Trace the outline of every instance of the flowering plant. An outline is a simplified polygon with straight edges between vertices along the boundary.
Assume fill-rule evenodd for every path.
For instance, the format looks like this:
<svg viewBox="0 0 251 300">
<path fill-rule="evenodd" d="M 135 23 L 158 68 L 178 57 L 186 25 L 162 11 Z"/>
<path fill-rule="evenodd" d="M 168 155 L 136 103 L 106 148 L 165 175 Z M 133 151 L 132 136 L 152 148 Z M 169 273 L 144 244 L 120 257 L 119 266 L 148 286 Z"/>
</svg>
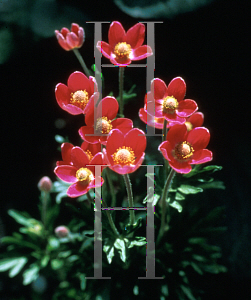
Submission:
<svg viewBox="0 0 251 300">
<path fill-rule="evenodd" d="M 220 256 L 220 248 L 209 244 L 209 233 L 222 231 L 222 227 L 215 227 L 223 210 L 218 207 L 206 216 L 201 216 L 200 208 L 192 209 L 189 205 L 189 198 L 210 188 L 224 189 L 223 182 L 214 180 L 211 174 L 222 168 L 214 165 L 202 166 L 213 159 L 212 152 L 205 148 L 209 145 L 210 131 L 202 126 L 204 119 L 203 113 L 197 111 L 198 105 L 194 100 L 185 99 L 186 89 L 185 79 L 178 77 L 172 79 L 168 85 L 160 78 L 151 78 L 151 88 L 143 99 L 135 98 L 135 93 L 124 91 L 125 66 L 131 65 L 132 61 L 144 59 L 153 55 L 151 45 L 142 45 L 145 37 L 145 25 L 138 23 L 126 32 L 121 24 L 116 21 L 111 24 L 108 34 L 109 43 L 101 41 L 95 41 L 96 48 L 119 69 L 119 96 L 114 98 L 113 93 L 102 98 L 101 79 L 101 71 L 94 66 L 95 75 L 87 67 L 77 48 L 83 46 L 84 30 L 76 24 L 72 24 L 71 32 L 65 28 L 55 32 L 60 46 L 65 50 L 73 50 L 85 73 L 77 71 L 70 74 L 67 85 L 60 83 L 56 85 L 55 98 L 60 107 L 73 118 L 77 115 L 84 115 L 85 123 L 78 130 L 80 143 L 76 146 L 61 136 L 56 136 L 56 140 L 61 144 L 61 158 L 57 161 L 54 171 L 58 179 L 53 184 L 48 177 L 41 178 L 38 187 L 41 192 L 40 202 L 41 220 L 36 220 L 26 213 L 10 210 L 9 214 L 22 226 L 19 233 L 14 233 L 12 237 L 3 237 L 2 242 L 9 246 L 10 253 L 0 260 L 0 271 L 9 271 L 9 276 L 13 277 L 23 270 L 23 284 L 27 285 L 44 276 L 47 280 L 52 279 L 57 288 L 51 299 L 117 299 L 119 293 L 125 300 L 137 296 L 139 300 L 149 298 L 148 290 L 153 290 L 155 299 L 194 299 L 200 295 L 200 288 L 190 283 L 192 278 L 197 275 L 202 276 L 205 272 L 216 273 L 227 271 L 225 267 L 219 264 L 217 260 Z M 146 131 L 134 126 L 133 120 L 124 116 L 124 100 L 131 100 L 143 102 L 138 114 L 140 119 L 147 124 Z M 70 210 L 65 219 L 60 218 L 60 208 L 62 201 Z M 157 279 L 154 286 L 141 279 Z M 109 278 L 111 283 L 105 285 L 100 279 Z M 182 220 L 182 211 L 187 212 Z M 154 129 L 163 131 L 157 134 Z M 147 145 L 147 139 L 153 141 Z"/>
</svg>

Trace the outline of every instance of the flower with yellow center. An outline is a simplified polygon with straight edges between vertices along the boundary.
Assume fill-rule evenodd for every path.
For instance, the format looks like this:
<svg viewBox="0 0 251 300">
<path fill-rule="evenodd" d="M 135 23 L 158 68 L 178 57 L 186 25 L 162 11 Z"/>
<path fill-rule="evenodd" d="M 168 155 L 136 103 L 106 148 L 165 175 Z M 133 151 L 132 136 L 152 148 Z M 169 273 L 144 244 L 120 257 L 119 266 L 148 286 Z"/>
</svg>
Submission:
<svg viewBox="0 0 251 300">
<path fill-rule="evenodd" d="M 168 96 L 164 98 L 163 105 L 163 112 L 166 113 L 170 114 L 174 114 L 175 110 L 178 108 L 179 104 L 177 100 L 177 99 L 172 96 Z"/>
<path fill-rule="evenodd" d="M 125 42 L 123 42 L 116 44 L 116 45 L 114 49 L 114 54 L 115 54 L 117 59 L 128 59 L 131 52 L 131 46 Z"/>
<path fill-rule="evenodd" d="M 135 158 L 134 151 L 129 147 L 122 146 L 121 148 L 120 146 L 112 156 L 115 164 L 126 165 L 134 164 L 135 160 Z"/>
<path fill-rule="evenodd" d="M 180 160 L 184 160 L 191 157 L 193 154 L 194 150 L 191 144 L 185 141 L 183 142 L 182 142 L 177 145 L 176 146 L 174 152 L 176 157 Z"/>
<path fill-rule="evenodd" d="M 76 173 L 76 177 L 78 180 L 79 181 L 83 183 L 84 184 L 88 185 L 94 178 L 93 174 L 89 169 L 85 168 L 81 167 L 83 168 L 78 169 Z"/>
<path fill-rule="evenodd" d="M 91 161 L 93 157 L 93 156 L 90 150 L 85 150 L 87 151 L 83 151 L 87 154 L 89 160 Z"/>
<path fill-rule="evenodd" d="M 96 130 L 103 133 L 103 134 L 107 134 L 112 130 L 113 126 L 111 124 L 111 120 L 107 120 L 109 119 L 106 117 L 102 117 L 97 120 L 96 126 Z"/>
<path fill-rule="evenodd" d="M 79 90 L 72 93 L 71 92 L 70 104 L 74 105 L 82 109 L 84 109 L 86 106 L 89 100 L 88 92 L 85 90 Z"/>
</svg>

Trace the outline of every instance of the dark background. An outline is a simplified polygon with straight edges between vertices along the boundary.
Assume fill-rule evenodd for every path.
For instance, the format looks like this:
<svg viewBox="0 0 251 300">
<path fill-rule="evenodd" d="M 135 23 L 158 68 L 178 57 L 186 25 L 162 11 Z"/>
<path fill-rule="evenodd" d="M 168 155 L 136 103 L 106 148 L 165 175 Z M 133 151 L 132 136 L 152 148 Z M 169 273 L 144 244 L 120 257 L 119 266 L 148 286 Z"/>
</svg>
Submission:
<svg viewBox="0 0 251 300">
<path fill-rule="evenodd" d="M 249 196 L 250 177 L 250 113 L 251 109 L 248 88 L 250 84 L 250 34 L 249 25 L 250 12 L 247 1 L 216 1 L 192 11 L 167 18 L 155 19 L 164 23 L 155 25 L 155 56 L 156 62 L 155 77 L 161 78 L 167 83 L 176 76 L 184 77 L 187 85 L 187 98 L 194 99 L 205 116 L 205 126 L 211 131 L 211 140 L 208 147 L 214 154 L 213 164 L 224 166 L 223 170 L 215 175 L 216 179 L 225 181 L 226 191 L 216 190 L 210 202 L 210 208 L 224 204 L 226 208 L 224 223 L 229 229 L 218 242 L 223 250 L 223 262 L 229 269 L 228 273 L 210 278 L 217 299 L 217 294 L 226 296 L 230 299 L 249 299 L 250 292 L 251 268 L 250 254 L 251 250 L 251 200 Z M 77 22 L 86 30 L 86 40 L 80 51 L 89 67 L 94 63 L 93 50 L 93 24 L 86 24 L 85 21 L 120 21 L 127 30 L 138 21 L 150 20 L 154 19 L 135 19 L 123 13 L 110 1 L 94 1 L 87 8 L 84 1 L 55 1 L 53 10 L 42 9 L 37 19 L 42 25 L 44 17 L 51 18 L 59 27 L 50 24 L 42 34 L 29 21 L 24 24 L 11 14 L 11 9 L 18 9 L 14 6 L 7 11 L 0 11 L 0 28 L 7 28 L 12 34 L 12 51 L 8 59 L 0 65 L 1 137 L 1 198 L 0 202 L 1 234 L 11 234 L 13 220 L 6 214 L 8 209 L 26 210 L 36 217 L 39 192 L 37 186 L 39 179 L 46 175 L 55 180 L 53 171 L 56 161 L 62 157 L 57 149 L 58 145 L 54 138 L 55 134 L 68 135 L 73 143 L 77 144 L 79 140 L 77 129 L 83 125 L 83 115 L 75 117 L 60 109 L 55 99 L 54 87 L 58 82 L 66 83 L 69 75 L 76 70 L 82 71 L 73 53 L 67 52 L 60 48 L 53 33 L 53 29 L 60 29 L 64 26 L 69 28 L 72 22 Z M 126 68 L 126 74 L 132 83 L 136 82 L 138 97 L 124 112 L 127 117 L 136 118 L 139 108 L 143 106 L 143 99 L 145 91 L 145 71 Z M 117 68 L 105 68 L 104 73 L 107 92 L 117 89 Z M 103 40 L 107 41 L 108 24 L 103 26 Z M 33 13 L 27 5 L 19 10 L 28 15 Z M 65 122 L 65 128 L 56 128 L 60 120 Z M 61 17 L 58 24 L 54 18 L 58 13 Z M 69 2 L 73 10 L 66 9 Z M 104 58 L 103 63 L 109 63 Z"/>
</svg>

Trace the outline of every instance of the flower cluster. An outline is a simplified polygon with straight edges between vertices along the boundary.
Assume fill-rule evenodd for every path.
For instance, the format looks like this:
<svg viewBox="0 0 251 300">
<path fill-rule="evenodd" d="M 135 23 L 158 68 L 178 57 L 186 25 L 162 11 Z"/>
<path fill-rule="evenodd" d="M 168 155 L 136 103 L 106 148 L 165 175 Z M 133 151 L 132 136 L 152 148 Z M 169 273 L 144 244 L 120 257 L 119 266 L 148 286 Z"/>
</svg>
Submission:
<svg viewBox="0 0 251 300">
<path fill-rule="evenodd" d="M 79 134 L 83 141 L 81 148 L 65 142 L 62 146 L 62 161 L 58 161 L 55 170 L 56 175 L 61 179 L 71 184 L 66 194 L 71 197 L 77 197 L 86 193 L 92 188 L 100 186 L 105 182 L 101 176 L 102 170 L 107 166 L 118 174 L 128 174 L 136 171 L 141 165 L 145 157 L 146 137 L 143 131 L 133 127 L 133 120 L 126 118 L 117 118 L 119 107 L 123 102 L 119 103 L 115 97 L 109 96 L 99 99 L 98 87 L 95 78 L 91 76 L 87 76 L 80 72 L 74 72 L 69 76 L 67 85 L 61 83 L 57 84 L 55 91 L 56 99 L 60 107 L 72 115 L 84 114 L 86 124 L 79 129 Z M 154 78 L 151 83 L 151 91 L 146 94 L 144 101 L 144 107 L 139 110 L 139 118 L 148 125 L 163 130 L 163 140 L 158 149 L 174 170 L 179 173 L 187 173 L 191 171 L 191 165 L 203 163 L 212 160 L 212 152 L 206 149 L 210 138 L 210 132 L 205 128 L 201 126 L 204 120 L 203 114 L 197 111 L 198 107 L 196 101 L 189 99 L 184 99 L 186 92 L 186 85 L 184 79 L 176 76 L 167 86 L 164 81 L 158 78 Z M 128 66 L 132 61 L 144 59 L 153 54 L 152 49 L 147 45 L 142 45 L 145 37 L 145 26 L 139 22 L 126 32 L 121 24 L 115 20 L 110 26 L 108 37 L 109 42 L 99 41 L 96 45 L 100 52 L 114 64 L 120 67 Z M 65 28 L 60 31 L 55 31 L 60 45 L 67 51 L 82 46 L 84 39 L 84 30 L 76 24 L 72 24 L 71 32 Z M 101 166 L 98 172 L 96 166 Z"/>
</svg>

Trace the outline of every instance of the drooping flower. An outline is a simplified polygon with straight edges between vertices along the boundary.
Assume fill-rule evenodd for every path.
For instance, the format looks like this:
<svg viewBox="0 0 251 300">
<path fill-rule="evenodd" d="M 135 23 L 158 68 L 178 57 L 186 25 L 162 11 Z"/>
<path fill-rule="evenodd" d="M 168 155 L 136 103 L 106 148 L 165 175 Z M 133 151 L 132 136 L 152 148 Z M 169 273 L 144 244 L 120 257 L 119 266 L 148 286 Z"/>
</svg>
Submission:
<svg viewBox="0 0 251 300">
<path fill-rule="evenodd" d="M 204 114 L 201 112 L 195 112 L 195 113 L 191 115 L 191 116 L 186 119 L 185 125 L 187 126 L 187 130 L 189 131 L 193 129 L 193 128 L 200 127 L 201 127 L 204 121 Z"/>
<path fill-rule="evenodd" d="M 97 47 L 102 54 L 111 61 L 114 65 L 123 66 L 129 65 L 133 61 L 144 59 L 149 56 L 153 54 L 151 47 L 147 45 L 142 45 L 144 41 L 145 35 L 145 25 L 141 23 L 136 24 L 132 27 L 126 32 L 120 22 L 114 21 L 110 26 L 108 34 L 108 39 L 109 43 L 102 41 L 98 41 Z"/>
<path fill-rule="evenodd" d="M 85 114 L 88 108 L 88 104 L 91 99 L 98 98 L 99 92 L 98 94 L 98 89 L 96 81 L 94 77 L 90 76 L 89 79 L 81 72 L 76 71 L 69 76 L 68 80 L 67 85 L 60 83 L 56 85 L 55 91 L 56 99 L 60 107 L 66 111 L 73 115 L 77 115 L 82 113 Z"/>
<path fill-rule="evenodd" d="M 41 178 L 38 184 L 38 186 L 39 190 L 43 192 L 47 192 L 47 193 L 51 191 L 52 189 L 52 183 L 51 179 L 47 176 L 45 176 Z"/>
<path fill-rule="evenodd" d="M 55 30 L 55 33 L 58 41 L 60 45 L 63 49 L 67 51 L 71 50 L 75 48 L 79 48 L 83 45 L 85 37 L 84 29 L 77 24 L 76 23 L 72 23 L 71 27 L 71 31 L 65 27 L 60 30 L 62 31 Z"/>
<path fill-rule="evenodd" d="M 84 150 L 79 147 L 73 147 L 71 150 L 71 165 L 58 165 L 54 171 L 57 176 L 62 180 L 71 184 L 67 191 L 67 195 L 70 197 L 77 197 L 87 193 L 91 188 L 98 187 L 102 185 L 104 181 L 99 174 L 95 174 L 95 165 L 101 165 L 101 171 L 105 166 L 103 153 L 99 152 L 90 160 L 89 159 L 88 154 L 85 153 Z M 99 178 L 99 184 L 95 183 L 98 176 Z"/>
<path fill-rule="evenodd" d="M 125 118 L 119 118 L 115 119 L 118 112 L 119 106 L 117 100 L 113 97 L 108 96 L 102 99 L 99 103 L 97 107 L 97 113 L 98 117 L 97 122 L 94 122 L 94 116 L 95 100 L 90 101 L 89 107 L 85 117 L 85 121 L 88 126 L 83 126 L 79 129 L 79 133 L 82 139 L 90 143 L 97 143 L 99 142 L 105 145 L 107 140 L 108 135 L 112 129 L 118 128 L 123 132 L 127 132 L 133 128 L 133 124 L 132 120 Z M 96 126 L 96 134 L 94 131 L 94 126 Z"/>
<path fill-rule="evenodd" d="M 170 165 L 176 172 L 181 173 L 189 173 L 192 169 L 191 164 L 199 164 L 207 162 L 212 160 L 212 152 L 206 149 L 210 139 L 210 135 L 209 130 L 203 127 L 197 127 L 188 132 L 185 124 L 181 125 L 175 125 L 171 127 L 166 136 L 166 140 L 160 144 L 158 149 L 162 152 L 164 158 L 168 160 Z"/>
<path fill-rule="evenodd" d="M 186 85 L 184 80 L 180 77 L 175 77 L 169 84 L 167 88 L 165 82 L 158 78 L 153 79 L 151 83 L 151 92 L 154 96 L 155 108 L 155 117 L 160 118 L 164 117 L 167 121 L 178 124 L 184 124 L 187 117 L 191 116 L 198 108 L 196 103 L 194 100 L 188 99 L 183 100 L 186 92 Z"/>
<path fill-rule="evenodd" d="M 126 174 L 131 173 L 137 170 L 143 162 L 145 154 L 144 152 L 146 147 L 146 138 L 144 132 L 138 128 L 134 128 L 125 134 L 117 129 L 112 130 L 110 135 L 107 140 L 106 150 L 104 147 L 103 151 L 105 158 L 109 168 L 116 172 L 120 174 Z"/>
</svg>

